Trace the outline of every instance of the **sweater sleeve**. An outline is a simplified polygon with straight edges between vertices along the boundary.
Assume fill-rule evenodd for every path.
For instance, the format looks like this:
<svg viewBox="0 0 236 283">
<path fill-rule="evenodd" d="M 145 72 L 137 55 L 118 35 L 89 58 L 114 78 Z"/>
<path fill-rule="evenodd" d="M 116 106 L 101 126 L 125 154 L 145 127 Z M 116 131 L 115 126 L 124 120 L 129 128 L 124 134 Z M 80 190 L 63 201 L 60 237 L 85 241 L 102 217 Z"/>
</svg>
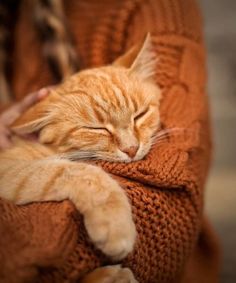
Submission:
<svg viewBox="0 0 236 283">
<path fill-rule="evenodd" d="M 210 159 L 210 135 L 207 99 L 205 92 L 205 56 L 202 37 L 201 18 L 194 0 L 119 0 L 115 1 L 102 1 L 95 5 L 97 1 L 83 1 L 66 1 L 72 8 L 68 10 L 82 56 L 87 67 L 98 66 L 110 62 L 134 44 L 142 39 L 147 32 L 151 33 L 154 47 L 159 62 L 156 72 L 156 81 L 162 89 L 161 113 L 162 129 L 176 129 L 163 142 L 155 145 L 144 160 L 128 164 L 102 163 L 103 168 L 114 175 L 121 183 L 129 196 L 138 233 L 137 241 L 134 250 L 122 264 L 131 268 L 139 282 L 148 283 L 179 282 L 187 263 L 195 248 L 202 228 L 203 190 Z M 94 248 L 86 233 L 81 217 L 70 202 L 41 204 L 36 203 L 23 207 L 19 207 L 0 199 L 0 250 L 1 278 L 8 278 L 3 282 L 75 282 L 85 273 L 99 266 L 113 263 Z M 51 77 L 41 63 L 41 57 L 34 54 L 40 54 L 32 31 L 24 32 L 25 38 L 21 40 L 23 32 L 30 26 L 23 12 L 17 35 L 18 40 L 15 69 L 15 83 L 16 93 L 27 93 L 42 86 L 41 81 L 47 86 Z M 27 53 L 27 60 L 23 60 L 22 52 Z M 92 25 L 94 18 L 96 22 L 92 30 Z"/>
<path fill-rule="evenodd" d="M 145 159 L 135 164 L 120 165 L 115 163 L 112 168 L 104 165 L 105 169 L 120 177 L 120 181 L 124 183 L 127 192 L 131 199 L 139 236 L 135 251 L 126 262 L 134 271 L 139 282 L 170 282 L 180 276 L 196 244 L 201 229 L 203 202 L 203 190 L 210 159 L 210 136 L 207 101 L 205 90 L 205 57 L 201 27 L 201 17 L 194 1 L 190 0 L 167 1 L 163 0 L 151 0 L 133 7 L 132 15 L 129 20 L 128 35 L 124 44 L 125 49 L 140 41 L 147 32 L 151 32 L 153 43 L 159 62 L 156 72 L 156 81 L 162 89 L 163 96 L 161 104 L 161 120 L 163 129 L 173 129 L 173 133 L 168 136 L 162 143 L 156 145 Z"/>
</svg>

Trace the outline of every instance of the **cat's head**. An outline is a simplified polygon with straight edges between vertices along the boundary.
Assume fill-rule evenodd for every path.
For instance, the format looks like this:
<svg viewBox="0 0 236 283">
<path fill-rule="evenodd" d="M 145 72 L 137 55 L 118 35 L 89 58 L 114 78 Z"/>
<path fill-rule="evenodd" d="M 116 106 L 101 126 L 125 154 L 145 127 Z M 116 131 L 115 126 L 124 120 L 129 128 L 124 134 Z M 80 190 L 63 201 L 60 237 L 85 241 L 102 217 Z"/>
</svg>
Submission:
<svg viewBox="0 0 236 283">
<path fill-rule="evenodd" d="M 102 67 L 84 70 L 74 75 L 53 90 L 49 96 L 26 112 L 14 123 L 13 128 L 15 132 L 23 134 L 38 132 L 40 142 L 54 147 L 58 152 L 72 159 L 91 158 L 113 161 L 129 162 L 142 159 L 149 151 L 160 122 L 159 112 L 160 90 L 152 79 L 156 69 L 156 57 L 152 49 L 151 41 L 149 34 L 143 43 L 134 47 L 110 65 Z"/>
</svg>

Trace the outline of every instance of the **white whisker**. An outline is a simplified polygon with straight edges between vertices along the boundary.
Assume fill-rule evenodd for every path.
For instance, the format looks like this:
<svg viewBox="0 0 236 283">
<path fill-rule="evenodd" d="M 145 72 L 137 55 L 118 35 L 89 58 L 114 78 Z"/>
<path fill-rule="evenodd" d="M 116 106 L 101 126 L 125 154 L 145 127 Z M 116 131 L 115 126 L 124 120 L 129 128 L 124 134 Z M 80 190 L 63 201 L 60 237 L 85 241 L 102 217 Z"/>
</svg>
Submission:
<svg viewBox="0 0 236 283">
<path fill-rule="evenodd" d="M 171 128 L 162 130 L 155 134 L 151 139 L 151 143 L 152 147 L 153 145 L 162 143 L 169 137 L 174 136 L 178 136 L 182 134 L 183 133 L 184 135 L 192 133 L 195 133 L 195 131 L 191 129 L 184 128 L 180 128 L 174 127 L 176 128 Z"/>
<path fill-rule="evenodd" d="M 87 159 L 95 159 L 96 157 L 96 153 L 94 153 L 90 151 L 82 151 L 76 150 L 78 151 L 74 151 L 63 153 L 58 155 L 58 157 L 64 159 L 68 159 L 72 161 L 76 160 Z"/>
</svg>

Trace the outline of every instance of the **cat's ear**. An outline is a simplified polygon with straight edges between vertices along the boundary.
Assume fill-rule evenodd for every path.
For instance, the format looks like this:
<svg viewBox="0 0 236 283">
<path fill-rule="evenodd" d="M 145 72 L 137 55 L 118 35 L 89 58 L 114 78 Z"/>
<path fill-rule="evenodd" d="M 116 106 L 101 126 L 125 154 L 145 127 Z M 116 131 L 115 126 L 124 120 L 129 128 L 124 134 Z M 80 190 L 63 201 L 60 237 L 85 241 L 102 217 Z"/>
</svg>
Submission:
<svg viewBox="0 0 236 283">
<path fill-rule="evenodd" d="M 156 70 L 158 59 L 153 49 L 153 45 L 151 39 L 150 33 L 148 33 L 144 39 L 140 44 L 134 46 L 123 55 L 114 61 L 113 65 L 125 67 L 129 69 L 131 73 L 135 73 L 144 79 L 149 79 L 154 78 L 156 71 Z"/>
<path fill-rule="evenodd" d="M 58 100 L 58 95 L 52 93 L 47 97 L 30 108 L 19 117 L 11 126 L 11 130 L 16 133 L 19 134 L 27 134 L 35 132 L 39 130 L 50 122 L 50 116 L 49 105 L 56 100 Z"/>
</svg>

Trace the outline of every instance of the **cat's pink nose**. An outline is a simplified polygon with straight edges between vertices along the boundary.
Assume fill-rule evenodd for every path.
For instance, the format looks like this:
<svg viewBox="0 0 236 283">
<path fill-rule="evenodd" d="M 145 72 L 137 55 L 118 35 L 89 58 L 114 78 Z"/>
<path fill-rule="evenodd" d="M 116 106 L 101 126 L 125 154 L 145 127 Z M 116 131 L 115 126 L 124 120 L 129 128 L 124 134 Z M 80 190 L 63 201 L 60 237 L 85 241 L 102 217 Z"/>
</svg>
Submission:
<svg viewBox="0 0 236 283">
<path fill-rule="evenodd" d="M 139 146 L 131 146 L 131 147 L 123 149 L 122 151 L 125 153 L 131 158 L 135 157 L 136 154 L 138 150 Z"/>
</svg>

